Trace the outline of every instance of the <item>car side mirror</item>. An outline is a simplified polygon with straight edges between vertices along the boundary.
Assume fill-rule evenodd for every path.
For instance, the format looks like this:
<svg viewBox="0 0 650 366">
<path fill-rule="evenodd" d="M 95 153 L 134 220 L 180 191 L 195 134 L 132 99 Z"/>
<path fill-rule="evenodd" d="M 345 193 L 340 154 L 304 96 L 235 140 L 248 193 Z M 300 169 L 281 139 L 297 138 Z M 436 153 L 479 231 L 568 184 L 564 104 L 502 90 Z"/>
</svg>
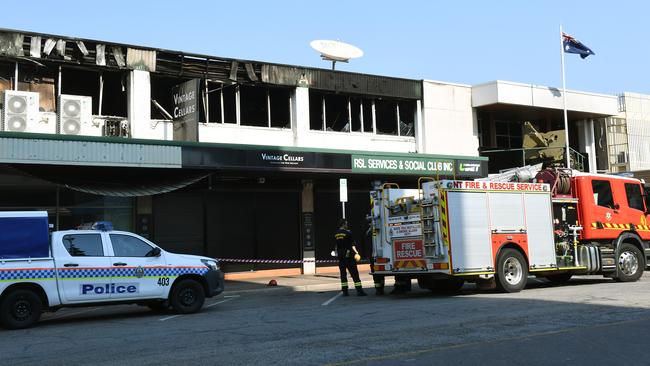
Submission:
<svg viewBox="0 0 650 366">
<path fill-rule="evenodd" d="M 157 247 L 156 247 L 147 253 L 148 258 L 149 257 L 157 257 L 161 255 L 161 249 Z"/>
</svg>

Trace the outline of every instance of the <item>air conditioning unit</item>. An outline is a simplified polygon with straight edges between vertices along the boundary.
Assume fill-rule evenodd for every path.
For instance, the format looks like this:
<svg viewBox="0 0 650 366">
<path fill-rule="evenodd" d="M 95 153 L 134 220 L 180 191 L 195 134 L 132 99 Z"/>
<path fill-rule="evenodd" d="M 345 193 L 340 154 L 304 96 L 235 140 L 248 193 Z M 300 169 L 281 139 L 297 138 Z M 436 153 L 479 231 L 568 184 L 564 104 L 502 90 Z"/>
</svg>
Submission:
<svg viewBox="0 0 650 366">
<path fill-rule="evenodd" d="M 63 94 L 59 96 L 58 111 L 58 131 L 60 134 L 71 135 L 102 136 L 102 127 L 100 123 L 95 123 L 92 114 L 92 98 L 87 96 L 67 95 Z"/>
<path fill-rule="evenodd" d="M 31 92 L 8 90 L 3 91 L 2 130 L 10 132 L 54 133 L 56 130 L 56 125 L 47 121 L 41 122 L 39 116 L 39 94 L 36 92 Z"/>
</svg>

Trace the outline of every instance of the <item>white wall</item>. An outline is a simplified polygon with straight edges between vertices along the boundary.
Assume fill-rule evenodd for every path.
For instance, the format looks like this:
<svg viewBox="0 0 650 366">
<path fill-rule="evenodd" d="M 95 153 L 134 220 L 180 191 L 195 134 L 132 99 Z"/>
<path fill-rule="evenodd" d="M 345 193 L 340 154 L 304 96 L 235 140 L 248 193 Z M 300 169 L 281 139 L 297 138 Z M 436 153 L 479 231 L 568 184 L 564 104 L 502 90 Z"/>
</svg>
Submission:
<svg viewBox="0 0 650 366">
<path fill-rule="evenodd" d="M 129 73 L 127 90 L 128 100 L 128 118 L 131 130 L 131 134 L 133 138 L 146 139 L 158 139 L 158 136 L 152 133 L 150 124 L 151 120 L 151 91 L 150 76 L 149 72 L 141 70 L 133 70 Z"/>
<path fill-rule="evenodd" d="M 293 146 L 293 131 L 289 129 L 270 128 L 258 127 L 242 126 L 230 124 L 212 123 L 199 123 L 199 142 L 221 143 L 262 145 L 285 146 Z"/>
<path fill-rule="evenodd" d="M 629 156 L 630 168 L 631 171 L 644 170 L 650 170 L 650 95 L 645 95 L 633 93 L 624 93 L 625 107 L 625 115 L 627 126 Z"/>
<path fill-rule="evenodd" d="M 424 149 L 423 153 L 432 154 L 460 155 L 469 156 L 478 156 L 478 149 L 479 145 L 477 124 L 472 107 L 472 88 L 469 86 L 428 81 L 424 81 L 423 99 L 424 121 L 421 133 L 423 140 Z"/>
</svg>

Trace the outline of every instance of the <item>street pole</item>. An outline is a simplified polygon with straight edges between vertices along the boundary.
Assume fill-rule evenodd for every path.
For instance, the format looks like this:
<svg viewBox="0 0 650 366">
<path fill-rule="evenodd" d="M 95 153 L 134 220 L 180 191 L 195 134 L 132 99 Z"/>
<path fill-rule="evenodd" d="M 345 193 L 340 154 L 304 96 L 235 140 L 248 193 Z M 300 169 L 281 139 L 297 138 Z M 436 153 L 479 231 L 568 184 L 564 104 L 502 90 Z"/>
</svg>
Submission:
<svg viewBox="0 0 650 366">
<path fill-rule="evenodd" d="M 565 146 L 566 166 L 569 170 L 571 168 L 570 161 L 570 148 L 569 144 L 568 121 L 567 113 L 566 94 L 566 87 L 565 70 L 564 47 L 564 39 L 563 34 L 562 25 L 560 25 L 560 35 L 561 57 L 562 83 L 563 109 L 564 122 L 565 138 Z"/>
</svg>

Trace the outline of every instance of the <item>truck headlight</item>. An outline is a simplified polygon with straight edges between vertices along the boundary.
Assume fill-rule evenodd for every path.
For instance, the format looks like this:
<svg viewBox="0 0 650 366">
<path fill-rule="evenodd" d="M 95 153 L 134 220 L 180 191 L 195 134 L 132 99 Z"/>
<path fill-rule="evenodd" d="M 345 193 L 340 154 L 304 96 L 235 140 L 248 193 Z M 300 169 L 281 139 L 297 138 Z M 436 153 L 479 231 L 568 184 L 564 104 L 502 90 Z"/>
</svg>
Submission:
<svg viewBox="0 0 650 366">
<path fill-rule="evenodd" d="M 209 269 L 214 270 L 219 270 L 219 264 L 217 261 L 209 259 L 201 259 L 201 262 L 209 268 Z"/>
</svg>

